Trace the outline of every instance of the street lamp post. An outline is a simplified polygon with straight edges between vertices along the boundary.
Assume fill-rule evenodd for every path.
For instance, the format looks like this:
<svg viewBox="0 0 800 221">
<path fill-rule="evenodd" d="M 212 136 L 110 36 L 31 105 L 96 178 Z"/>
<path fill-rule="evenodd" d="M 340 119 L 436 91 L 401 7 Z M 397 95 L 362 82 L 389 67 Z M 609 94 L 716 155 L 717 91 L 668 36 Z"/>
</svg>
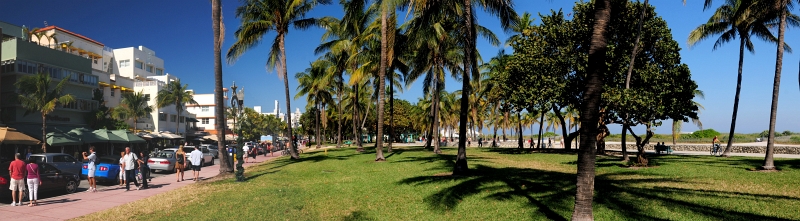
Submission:
<svg viewBox="0 0 800 221">
<path fill-rule="evenodd" d="M 237 153 L 236 157 L 238 162 L 236 166 L 236 175 L 237 181 L 245 181 L 244 177 L 243 158 L 242 127 L 240 122 L 237 129 L 236 119 L 238 115 L 238 117 L 241 122 L 243 108 L 244 96 L 243 88 L 237 91 L 237 87 L 234 82 L 231 88 L 231 92 L 232 96 L 231 101 L 231 107 L 235 109 L 234 118 L 234 130 L 237 130 L 237 132 L 233 134 L 238 134 L 236 139 L 237 149 L 236 151 Z"/>
</svg>

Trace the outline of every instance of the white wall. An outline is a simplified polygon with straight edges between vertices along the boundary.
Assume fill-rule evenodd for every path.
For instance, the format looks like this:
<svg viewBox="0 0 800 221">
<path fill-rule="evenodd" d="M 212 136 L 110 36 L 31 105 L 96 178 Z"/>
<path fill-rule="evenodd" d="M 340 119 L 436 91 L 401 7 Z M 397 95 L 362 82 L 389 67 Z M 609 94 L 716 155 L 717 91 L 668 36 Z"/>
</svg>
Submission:
<svg viewBox="0 0 800 221">
<path fill-rule="evenodd" d="M 121 76 L 135 79 L 137 75 L 141 78 L 145 78 L 149 76 L 157 76 L 157 69 L 162 69 L 162 74 L 166 74 L 166 70 L 164 68 L 164 62 L 162 58 L 157 57 L 154 51 L 143 46 L 132 47 L 117 49 L 113 49 L 114 57 L 116 61 L 116 66 Z M 136 68 L 136 62 L 142 62 L 142 69 Z M 147 72 L 147 65 L 153 66 L 152 72 Z M 123 61 L 129 61 L 126 66 L 121 65 Z"/>
</svg>

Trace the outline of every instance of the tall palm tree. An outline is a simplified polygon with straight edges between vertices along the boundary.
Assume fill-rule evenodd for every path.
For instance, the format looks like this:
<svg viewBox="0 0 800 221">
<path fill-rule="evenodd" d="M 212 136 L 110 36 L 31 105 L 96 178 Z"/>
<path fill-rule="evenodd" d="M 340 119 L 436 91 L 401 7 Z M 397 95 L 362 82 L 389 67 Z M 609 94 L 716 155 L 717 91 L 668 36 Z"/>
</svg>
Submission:
<svg viewBox="0 0 800 221">
<path fill-rule="evenodd" d="M 41 72 L 34 75 L 29 75 L 21 77 L 18 81 L 14 83 L 19 93 L 17 99 L 20 105 L 26 109 L 25 114 L 40 112 L 42 123 L 42 152 L 46 152 L 46 120 L 46 115 L 54 111 L 57 106 L 71 103 L 75 101 L 75 97 L 70 94 L 63 94 L 63 90 L 70 76 L 66 76 L 59 81 L 55 87 L 51 87 L 52 80 L 49 74 L 41 73 Z"/>
<path fill-rule="evenodd" d="M 440 155 L 439 139 L 440 101 L 445 84 L 444 80 L 446 71 L 451 73 L 455 79 L 463 71 L 460 66 L 462 60 L 463 62 L 463 52 L 458 46 L 458 42 L 455 28 L 457 24 L 452 18 L 443 17 L 438 20 L 430 20 L 415 18 L 404 25 L 406 32 L 410 41 L 409 45 L 415 49 L 415 55 L 409 57 L 409 63 L 412 70 L 405 77 L 407 87 L 423 75 L 425 76 L 423 82 L 423 91 L 425 95 L 430 93 L 432 106 L 431 111 L 431 116 L 433 116 L 431 129 L 433 137 L 431 139 L 434 143 L 434 152 Z"/>
<path fill-rule="evenodd" d="M 749 0 L 726 0 L 724 4 L 720 6 L 706 23 L 699 26 L 690 33 L 688 42 L 691 47 L 698 42 L 715 35 L 720 35 L 714 45 L 713 49 L 715 50 L 722 45 L 733 40 L 737 37 L 739 38 L 739 58 L 736 90 L 734 100 L 733 112 L 731 122 L 729 137 L 732 138 L 735 132 L 741 86 L 744 57 L 745 50 L 754 53 L 754 46 L 751 40 L 752 37 L 757 37 L 776 44 L 778 40 L 767 28 L 774 25 L 771 18 L 765 18 L 753 13 L 756 9 L 756 2 Z M 723 155 L 727 157 L 730 152 L 733 141 L 733 139 L 729 139 Z"/>
<path fill-rule="evenodd" d="M 161 109 L 170 105 L 174 105 L 179 119 L 185 109 L 185 104 L 190 104 L 197 105 L 198 103 L 193 98 L 193 92 L 189 90 L 187 84 L 181 84 L 180 80 L 174 80 L 166 84 L 165 88 L 161 89 L 157 94 L 156 99 L 156 106 Z M 175 133 L 178 134 L 180 127 L 180 120 L 176 119 L 176 129 Z"/>
<path fill-rule="evenodd" d="M 222 21 L 222 7 L 221 0 L 211 0 L 212 6 L 212 29 L 214 37 L 214 77 L 215 81 L 214 85 L 215 115 L 215 129 L 217 132 L 217 143 L 219 147 L 225 146 L 225 124 L 220 122 L 226 122 L 224 112 L 225 107 L 223 93 L 222 64 L 221 48 L 224 36 L 224 25 Z M 229 173 L 233 172 L 233 167 L 229 163 L 227 158 L 224 157 L 220 159 L 220 165 L 219 169 L 220 173 Z M 219 154 L 223 156 L 227 153 L 224 148 L 218 148 Z"/>
<path fill-rule="evenodd" d="M 307 68 L 305 72 L 298 72 L 295 76 L 299 83 L 295 99 L 305 96 L 309 105 L 313 104 L 316 111 L 317 109 L 315 118 L 316 122 L 316 147 L 320 149 L 322 140 L 321 139 L 320 121 L 324 110 L 323 106 L 326 104 L 333 103 L 333 99 L 331 93 L 331 84 L 334 80 L 334 75 L 326 71 L 328 63 L 317 61 L 319 62 L 312 63 L 312 67 Z"/>
<path fill-rule="evenodd" d="M 610 22 L 611 6 L 611 0 L 597 0 L 593 2 L 594 10 L 594 20 L 588 53 L 588 67 L 583 97 L 583 102 L 581 105 L 580 117 L 581 125 L 596 125 L 599 120 L 599 107 L 602 90 L 605 65 L 605 55 L 607 43 L 606 38 L 607 32 L 607 28 Z M 578 155 L 578 161 L 575 204 L 571 220 L 593 220 L 593 199 L 595 174 L 597 127 L 588 126 L 580 128 L 581 140 Z"/>
<path fill-rule="evenodd" d="M 124 120 L 133 119 L 134 125 L 133 123 L 134 131 L 138 131 L 138 118 L 145 117 L 152 113 L 153 109 L 152 107 L 148 105 L 148 100 L 146 96 L 141 92 L 128 92 L 122 93 L 121 98 L 122 96 L 121 105 L 118 107 L 113 109 L 112 114 L 113 117 L 120 120 Z"/>
<path fill-rule="evenodd" d="M 241 23 L 235 34 L 236 40 L 227 53 L 228 62 L 232 63 L 249 49 L 253 48 L 259 44 L 264 36 L 271 31 L 274 31 L 276 35 L 269 53 L 267 61 L 267 66 L 273 71 L 277 66 L 277 71 L 278 77 L 283 79 L 286 102 L 286 107 L 287 113 L 291 113 L 291 107 L 287 69 L 285 39 L 291 27 L 298 29 L 305 29 L 310 27 L 315 24 L 315 20 L 310 18 L 305 18 L 306 13 L 312 10 L 317 4 L 329 4 L 330 0 L 243 0 L 245 4 L 237 8 L 236 13 L 236 17 L 241 19 Z M 290 139 L 294 139 L 292 135 L 292 128 L 291 118 L 287 118 L 287 135 Z M 299 159 L 299 155 L 295 151 L 294 145 L 289 151 L 292 159 Z"/>
</svg>

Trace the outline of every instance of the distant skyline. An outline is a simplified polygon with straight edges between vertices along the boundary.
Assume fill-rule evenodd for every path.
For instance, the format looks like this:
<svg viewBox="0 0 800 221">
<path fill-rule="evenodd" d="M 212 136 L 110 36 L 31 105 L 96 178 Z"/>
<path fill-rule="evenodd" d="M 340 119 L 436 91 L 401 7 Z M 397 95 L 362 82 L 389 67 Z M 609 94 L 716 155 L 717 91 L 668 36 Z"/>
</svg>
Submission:
<svg viewBox="0 0 800 221">
<path fill-rule="evenodd" d="M 148 0 L 136 1 L 112 1 L 90 0 L 69 2 L 50 0 L 4 0 L 0 12 L 0 21 L 26 27 L 44 27 L 46 22 L 88 37 L 113 48 L 144 46 L 154 50 L 157 56 L 164 59 L 166 72 L 176 76 L 197 93 L 213 93 L 213 40 L 211 26 L 211 6 L 209 1 L 185 0 L 163 1 Z M 712 51 L 717 35 L 689 48 L 686 41 L 690 31 L 708 20 L 713 11 L 723 1 L 715 1 L 715 7 L 707 11 L 702 10 L 702 1 L 687 1 L 685 6 L 681 1 L 650 1 L 656 8 L 656 13 L 665 19 L 672 31 L 673 37 L 681 46 L 682 62 L 689 65 L 693 78 L 706 95 L 705 100 L 697 100 L 706 108 L 699 114 L 705 129 L 712 128 L 724 134 L 729 130 L 736 79 L 738 52 L 737 40 Z M 745 53 L 744 76 L 737 127 L 738 133 L 755 133 L 768 129 L 773 77 L 775 65 L 776 47 L 759 40 L 754 40 L 756 54 Z M 225 64 L 223 68 L 225 86 L 229 88 L 234 80 L 238 86 L 246 88 L 245 106 L 261 106 L 267 110 L 273 109 L 275 99 L 280 102 L 282 112 L 286 112 L 283 84 L 275 73 L 265 68 L 267 52 L 275 33 L 266 36 L 261 45 L 249 51 L 233 64 Z M 787 53 L 784 57 L 781 90 L 776 131 L 800 131 L 800 117 L 797 110 L 800 106 L 800 89 L 798 85 L 798 62 L 800 58 L 797 54 Z M 305 70 L 317 57 L 312 51 L 321 41 L 322 30 L 317 27 L 302 31 L 290 30 L 286 44 L 291 98 L 296 94 L 297 81 L 293 77 L 295 73 Z M 550 10 L 561 10 L 570 15 L 575 1 L 515 0 L 515 8 L 518 13 L 529 12 L 539 21 L 538 13 L 549 14 Z M 236 39 L 233 35 L 240 22 L 234 13 L 241 1 L 223 0 L 223 16 L 226 30 L 222 56 Z M 490 29 L 503 41 L 510 36 L 499 27 L 499 22 L 481 11 L 478 15 L 478 23 Z M 334 4 L 316 7 L 307 17 L 342 16 L 341 5 Z M 422 95 L 421 82 L 416 82 L 395 97 L 415 103 Z M 479 39 L 478 48 L 484 60 L 488 60 L 501 49 Z M 800 45 L 800 32 L 795 28 L 788 28 L 785 37 L 787 43 L 797 49 Z M 306 99 L 291 100 L 292 112 L 296 108 L 305 109 Z M 671 121 L 667 121 L 655 131 L 662 134 L 671 132 Z M 446 91 L 460 90 L 460 84 L 448 78 Z M 698 129 L 689 122 L 684 124 L 684 132 Z M 609 128 L 613 134 L 620 133 L 620 127 L 614 125 Z M 512 53 L 511 47 L 506 47 L 506 53 Z M 636 128 L 640 134 L 644 128 Z"/>
</svg>

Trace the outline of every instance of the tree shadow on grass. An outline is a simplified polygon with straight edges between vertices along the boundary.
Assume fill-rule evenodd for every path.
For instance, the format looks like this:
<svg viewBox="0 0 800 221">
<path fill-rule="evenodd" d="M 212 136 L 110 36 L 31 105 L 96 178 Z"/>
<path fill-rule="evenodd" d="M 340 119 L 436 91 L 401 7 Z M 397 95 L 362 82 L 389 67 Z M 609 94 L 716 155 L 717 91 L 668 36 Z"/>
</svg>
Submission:
<svg viewBox="0 0 800 221">
<path fill-rule="evenodd" d="M 342 218 L 344 219 L 341 220 L 346 221 L 365 221 L 378 220 L 374 218 L 369 216 L 366 212 L 360 211 L 355 211 L 353 212 L 352 212 L 348 215 Z"/>
<path fill-rule="evenodd" d="M 450 186 L 440 190 L 424 199 L 430 209 L 439 212 L 448 212 L 455 208 L 466 198 L 488 193 L 487 199 L 501 201 L 509 201 L 522 198 L 527 200 L 527 206 L 534 210 L 531 219 L 567 220 L 572 211 L 575 189 L 575 174 L 523 168 L 496 168 L 479 164 L 470 170 L 471 176 L 420 176 L 403 179 L 397 183 L 407 185 L 425 185 L 434 184 Z M 652 184 L 665 185 L 691 182 L 685 179 L 645 175 L 638 171 L 623 171 L 616 173 L 604 174 L 596 177 L 595 190 L 595 207 L 606 207 L 620 219 L 635 220 L 669 220 L 677 217 L 662 217 L 658 214 L 662 210 L 654 211 L 653 207 L 681 213 L 690 212 L 692 215 L 714 220 L 780 220 L 780 218 L 729 210 L 715 205 L 703 204 L 686 200 L 699 197 L 720 202 L 734 198 L 755 201 L 765 198 L 800 200 L 796 198 L 758 194 L 748 194 L 720 191 L 712 192 L 700 190 L 660 187 L 641 187 Z M 618 178 L 626 175 L 625 179 Z"/>
<path fill-rule="evenodd" d="M 764 160 L 759 158 L 747 157 L 740 157 L 736 156 L 727 158 L 723 157 L 688 155 L 653 155 L 649 158 L 655 159 L 659 162 L 665 164 L 672 164 L 676 165 L 683 164 L 688 164 L 704 166 L 723 167 L 731 167 L 749 170 L 758 168 L 763 165 Z M 779 170 L 786 169 L 800 169 L 800 159 L 775 159 L 774 164 Z"/>
</svg>

